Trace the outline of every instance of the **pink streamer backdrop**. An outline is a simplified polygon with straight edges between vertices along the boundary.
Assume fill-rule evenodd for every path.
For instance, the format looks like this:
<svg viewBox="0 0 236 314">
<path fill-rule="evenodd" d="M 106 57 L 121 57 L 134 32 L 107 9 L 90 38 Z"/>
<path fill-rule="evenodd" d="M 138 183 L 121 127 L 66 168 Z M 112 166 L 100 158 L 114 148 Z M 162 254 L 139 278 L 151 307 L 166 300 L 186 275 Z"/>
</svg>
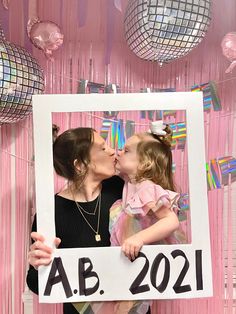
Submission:
<svg viewBox="0 0 236 314">
<path fill-rule="evenodd" d="M 216 81 L 222 105 L 222 111 L 205 113 L 206 158 L 208 162 L 214 158 L 230 155 L 236 157 L 236 101 L 236 91 L 235 86 L 236 70 L 229 74 L 224 73 L 230 62 L 222 55 L 220 44 L 223 37 L 227 32 L 236 31 L 236 1 L 230 0 L 212 1 L 212 21 L 208 32 L 201 44 L 186 57 L 159 68 L 158 64 L 141 60 L 130 51 L 125 42 L 123 34 L 123 18 L 127 0 L 120 1 L 121 12 L 110 5 L 109 9 L 107 0 L 67 0 L 40 0 L 38 4 L 38 15 L 41 20 L 52 21 L 59 25 L 64 35 L 64 43 L 54 54 L 55 62 L 51 62 L 46 59 L 41 51 L 32 45 L 31 50 L 45 71 L 46 93 L 77 93 L 79 79 L 84 79 L 103 84 L 115 83 L 119 85 L 122 92 L 139 92 L 141 88 L 174 88 L 178 91 L 189 91 L 191 86 L 212 80 Z M 13 125 L 1 125 L 0 130 L 0 158 L 1 166 L 0 197 L 0 314 L 23 314 L 26 307 L 22 301 L 22 295 L 25 289 L 25 276 L 27 269 L 27 255 L 31 222 L 34 211 L 33 145 L 32 125 L 31 116 Z M 208 192 L 214 287 L 214 296 L 210 298 L 189 300 L 155 301 L 152 310 L 152 314 L 212 314 L 235 313 L 236 302 L 233 287 L 233 276 L 235 284 L 236 270 L 236 251 L 235 228 L 236 214 L 235 183 L 230 182 L 225 188 L 212 190 Z M 29 43 L 26 37 L 27 1 L 10 0 L 8 12 L 0 5 L 0 15 L 3 19 L 5 32 L 11 42 L 28 47 Z M 183 191 L 187 190 L 186 169 L 187 155 L 186 151 L 175 150 L 176 176 Z M 78 114 L 76 118 L 69 114 L 65 116 L 59 114 L 54 118 L 62 130 L 86 120 L 86 116 Z M 34 298 L 32 314 L 61 314 L 61 305 L 39 305 L 35 296 Z M 56 181 L 56 189 L 61 185 L 62 181 Z M 133 116 L 137 124 L 140 117 Z M 111 24 L 110 13 L 114 18 L 112 26 Z"/>
</svg>

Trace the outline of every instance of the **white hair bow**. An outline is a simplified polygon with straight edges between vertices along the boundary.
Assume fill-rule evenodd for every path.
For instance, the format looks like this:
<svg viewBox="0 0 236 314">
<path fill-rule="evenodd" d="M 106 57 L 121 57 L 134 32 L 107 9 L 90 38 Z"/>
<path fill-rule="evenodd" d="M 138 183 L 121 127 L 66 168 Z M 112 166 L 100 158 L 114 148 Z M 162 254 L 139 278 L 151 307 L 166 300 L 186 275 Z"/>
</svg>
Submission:
<svg viewBox="0 0 236 314">
<path fill-rule="evenodd" d="M 156 135 L 160 135 L 161 136 L 166 135 L 166 132 L 164 130 L 166 126 L 163 122 L 164 121 L 160 120 L 158 121 L 154 121 L 150 123 L 150 128 L 149 132 L 150 132 Z"/>
</svg>

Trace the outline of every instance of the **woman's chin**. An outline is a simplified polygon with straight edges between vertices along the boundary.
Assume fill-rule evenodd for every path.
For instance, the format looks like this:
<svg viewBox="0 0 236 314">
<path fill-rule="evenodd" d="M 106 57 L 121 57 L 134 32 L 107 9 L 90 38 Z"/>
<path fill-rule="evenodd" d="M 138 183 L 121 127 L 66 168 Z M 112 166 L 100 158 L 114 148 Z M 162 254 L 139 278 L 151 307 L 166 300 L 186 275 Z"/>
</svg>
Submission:
<svg viewBox="0 0 236 314">
<path fill-rule="evenodd" d="M 108 174 L 107 178 L 114 176 L 116 173 L 116 169 L 117 168 L 113 167 L 112 167 L 110 172 L 109 170 L 109 176 Z"/>
</svg>

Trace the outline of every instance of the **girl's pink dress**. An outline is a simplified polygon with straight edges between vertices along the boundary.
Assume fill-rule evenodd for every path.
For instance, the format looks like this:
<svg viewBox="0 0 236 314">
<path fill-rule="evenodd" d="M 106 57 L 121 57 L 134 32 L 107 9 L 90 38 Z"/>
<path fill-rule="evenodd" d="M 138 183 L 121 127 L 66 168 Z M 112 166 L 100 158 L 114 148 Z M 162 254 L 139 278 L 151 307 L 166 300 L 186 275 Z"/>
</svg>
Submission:
<svg viewBox="0 0 236 314">
<path fill-rule="evenodd" d="M 163 206 L 169 207 L 177 213 L 178 209 L 177 202 L 179 198 L 179 194 L 169 190 L 165 190 L 160 186 L 148 180 L 146 180 L 136 184 L 133 184 L 127 181 L 124 186 L 122 199 L 114 203 L 110 210 L 110 223 L 109 227 L 111 236 L 111 244 L 114 246 L 122 245 L 125 239 L 134 234 L 153 225 L 157 220 L 155 213 L 148 208 L 147 204 L 154 201 L 159 209 Z M 184 234 L 178 231 L 173 233 L 167 238 L 155 244 L 172 244 L 183 243 L 184 239 Z"/>
<path fill-rule="evenodd" d="M 160 186 L 148 180 L 146 180 L 137 184 L 133 184 L 127 181 L 125 182 L 122 199 L 114 203 L 110 210 L 110 223 L 109 227 L 111 236 L 111 244 L 114 246 L 119 246 L 123 244 L 124 240 L 136 233 L 153 225 L 157 220 L 155 213 L 148 208 L 147 204 L 154 201 L 156 204 L 157 210 L 164 206 L 170 208 L 177 213 L 178 209 L 177 202 L 179 198 L 179 194 L 169 190 L 165 190 Z M 114 313 L 121 314 L 129 314 L 133 313 L 140 314 L 145 314 L 152 302 L 144 299 L 143 301 L 126 301 L 116 302 L 114 309 Z M 186 243 L 185 234 L 179 229 L 171 234 L 170 236 L 154 244 L 171 244 Z"/>
<path fill-rule="evenodd" d="M 179 197 L 178 193 L 169 190 L 165 190 L 160 186 L 155 184 L 151 181 L 147 180 L 137 184 L 135 184 L 125 181 L 123 192 L 122 199 L 115 202 L 110 209 L 110 222 L 109 226 L 111 237 L 111 244 L 114 246 L 120 246 L 126 238 L 154 224 L 157 220 L 155 214 L 152 210 L 148 210 L 146 205 L 150 202 L 155 201 L 158 207 L 167 206 L 176 212 L 178 211 L 177 202 Z M 78 303 L 79 308 L 78 309 L 79 313 L 100 314 L 146 314 L 151 303 L 148 299 L 141 301 L 122 301 L 104 302 Z M 176 231 L 167 238 L 155 244 L 169 244 L 186 243 L 185 235 L 181 230 Z"/>
</svg>

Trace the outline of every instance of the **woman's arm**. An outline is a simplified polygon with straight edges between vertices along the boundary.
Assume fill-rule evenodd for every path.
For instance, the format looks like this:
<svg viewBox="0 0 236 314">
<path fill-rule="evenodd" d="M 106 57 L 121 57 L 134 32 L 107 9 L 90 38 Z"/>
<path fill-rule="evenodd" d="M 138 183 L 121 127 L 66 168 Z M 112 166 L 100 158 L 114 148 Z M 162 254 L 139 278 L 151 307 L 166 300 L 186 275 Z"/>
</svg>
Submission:
<svg viewBox="0 0 236 314">
<path fill-rule="evenodd" d="M 38 272 L 37 270 L 38 266 L 44 265 L 48 265 L 51 261 L 51 256 L 53 249 L 49 247 L 44 244 L 44 240 L 45 240 L 43 236 L 37 232 L 33 231 L 31 235 L 33 242 L 31 246 L 30 245 L 30 250 L 28 254 L 28 260 L 30 264 L 30 266 L 27 275 L 26 281 L 28 286 L 34 293 L 38 294 Z M 58 246 L 60 243 L 60 239 L 56 237 L 55 241 L 55 245 Z M 35 219 L 32 228 L 32 230 L 36 230 L 36 217 Z"/>
</svg>

